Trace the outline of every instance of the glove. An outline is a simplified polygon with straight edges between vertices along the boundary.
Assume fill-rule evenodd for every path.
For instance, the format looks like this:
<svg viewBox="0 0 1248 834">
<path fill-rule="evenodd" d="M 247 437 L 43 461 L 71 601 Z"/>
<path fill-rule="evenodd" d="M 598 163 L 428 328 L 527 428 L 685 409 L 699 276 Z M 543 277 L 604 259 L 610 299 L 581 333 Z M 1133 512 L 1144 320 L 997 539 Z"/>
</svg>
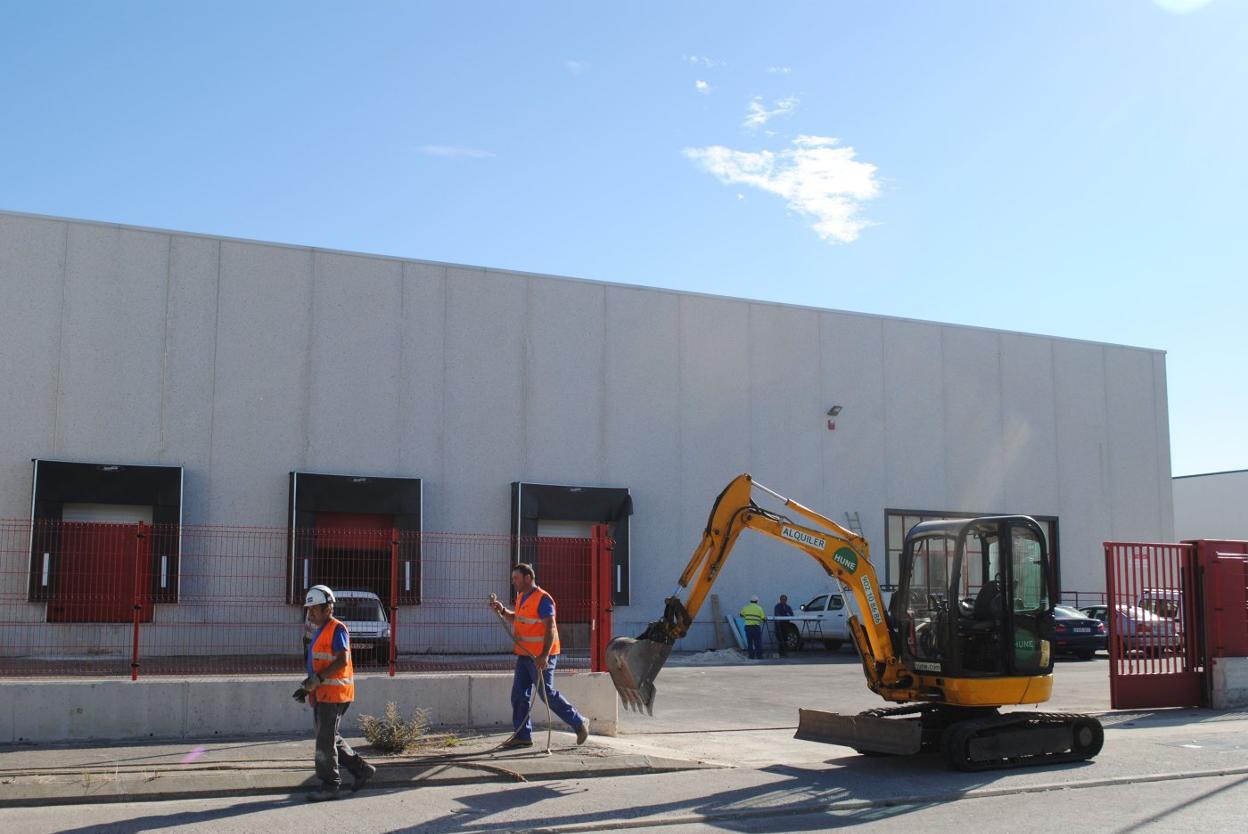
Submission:
<svg viewBox="0 0 1248 834">
<path fill-rule="evenodd" d="M 299 689 L 291 697 L 301 704 L 306 702 L 308 695 L 316 690 L 323 680 L 317 675 L 313 674 L 305 678 L 302 682 Z"/>
</svg>

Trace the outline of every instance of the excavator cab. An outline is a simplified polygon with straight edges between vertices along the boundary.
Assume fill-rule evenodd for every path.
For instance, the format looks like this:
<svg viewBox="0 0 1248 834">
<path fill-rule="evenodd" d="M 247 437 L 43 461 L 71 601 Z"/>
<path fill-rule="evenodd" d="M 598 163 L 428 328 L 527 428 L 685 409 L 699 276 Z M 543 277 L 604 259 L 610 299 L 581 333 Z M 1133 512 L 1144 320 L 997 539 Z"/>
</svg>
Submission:
<svg viewBox="0 0 1248 834">
<path fill-rule="evenodd" d="M 958 678 L 1030 677 L 1052 673 L 1053 660 L 1050 648 L 1052 633 L 1051 571 L 1044 534 L 1035 520 L 1024 516 L 1003 516 L 921 522 L 908 532 L 900 559 L 900 583 L 892 601 L 889 620 L 894 649 L 906 667 L 922 674 Z"/>
</svg>

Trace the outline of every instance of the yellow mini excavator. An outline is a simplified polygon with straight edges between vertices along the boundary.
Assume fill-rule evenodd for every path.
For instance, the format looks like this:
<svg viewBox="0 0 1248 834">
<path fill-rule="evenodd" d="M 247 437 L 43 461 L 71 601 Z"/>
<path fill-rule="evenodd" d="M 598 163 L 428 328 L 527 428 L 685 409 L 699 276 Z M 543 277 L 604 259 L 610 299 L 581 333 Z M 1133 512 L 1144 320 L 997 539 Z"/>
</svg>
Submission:
<svg viewBox="0 0 1248 834">
<path fill-rule="evenodd" d="M 677 639 L 685 635 L 742 531 L 750 528 L 805 551 L 853 595 L 858 613 L 849 620 L 850 633 L 860 656 L 868 687 L 897 706 L 848 715 L 801 708 L 796 738 L 851 747 L 865 754 L 903 755 L 939 750 L 956 769 L 977 770 L 1089 759 L 1101 750 L 1104 729 L 1095 717 L 1035 711 L 1000 712 L 1002 706 L 1043 704 L 1052 694 L 1053 577 L 1044 535 L 1036 521 L 1023 515 L 928 521 L 916 525 L 906 534 L 896 590 L 886 606 L 865 539 L 833 521 L 757 483 L 746 473 L 733 480 L 716 499 L 703 535 L 662 615 L 638 638 L 616 637 L 607 647 L 606 662 L 624 706 L 653 713 L 656 678 Z M 759 506 L 753 499 L 754 488 L 773 496 L 788 510 L 818 526 L 811 527 Z M 688 588 L 687 602 L 678 596 Z"/>
</svg>

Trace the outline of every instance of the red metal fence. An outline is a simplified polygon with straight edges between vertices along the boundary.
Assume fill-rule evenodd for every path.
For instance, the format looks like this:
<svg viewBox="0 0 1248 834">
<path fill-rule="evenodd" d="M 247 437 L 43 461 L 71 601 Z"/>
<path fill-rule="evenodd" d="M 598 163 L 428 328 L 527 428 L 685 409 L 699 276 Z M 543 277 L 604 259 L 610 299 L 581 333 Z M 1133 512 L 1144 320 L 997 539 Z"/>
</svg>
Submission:
<svg viewBox="0 0 1248 834">
<path fill-rule="evenodd" d="M 1200 610 L 1194 545 L 1189 544 L 1105 543 L 1111 703 L 1114 709 L 1202 705 L 1204 697 L 1204 670 L 1200 647 Z"/>
<path fill-rule="evenodd" d="M 602 669 L 601 652 L 610 636 L 610 540 L 604 527 L 595 528 L 593 538 L 516 537 L 505 535 L 406 532 L 363 523 L 348 527 L 302 529 L 111 523 L 0 521 L 0 674 L 7 676 L 298 674 L 304 667 L 303 593 L 312 584 L 327 584 L 337 592 L 336 616 L 351 627 L 355 665 L 396 672 L 510 669 L 512 645 L 509 634 L 486 604 L 491 592 L 510 602 L 509 574 L 517 553 L 535 562 L 538 582 L 555 596 L 563 653 L 560 669 Z"/>
</svg>

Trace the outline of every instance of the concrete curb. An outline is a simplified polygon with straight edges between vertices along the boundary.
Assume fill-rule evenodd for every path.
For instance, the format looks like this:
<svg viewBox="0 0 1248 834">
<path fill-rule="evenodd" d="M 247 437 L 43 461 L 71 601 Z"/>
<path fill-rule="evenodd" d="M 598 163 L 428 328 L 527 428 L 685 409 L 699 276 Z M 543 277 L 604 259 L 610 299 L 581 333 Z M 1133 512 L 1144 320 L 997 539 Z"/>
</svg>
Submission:
<svg viewBox="0 0 1248 834">
<path fill-rule="evenodd" d="M 309 763 L 296 767 L 288 763 L 250 763 L 240 767 L 222 767 L 115 770 L 96 768 L 74 773 L 65 772 L 0 776 L 0 808 L 213 798 L 263 794 L 299 794 L 318 785 Z M 715 767 L 700 762 L 643 755 L 598 756 L 537 756 L 529 754 L 518 756 L 411 760 L 398 763 L 376 762 L 379 770 L 361 795 L 381 789 L 399 789 L 427 785 L 445 786 L 484 782 L 519 782 L 650 774 Z M 349 775 L 344 781 L 343 799 L 349 798 Z"/>
<path fill-rule="evenodd" d="M 0 743 L 51 743 L 85 741 L 182 739 L 308 733 L 312 721 L 309 709 L 290 698 L 299 681 L 280 676 L 218 679 L 147 678 L 138 680 L 0 680 Z M 380 715 L 391 701 L 406 715 L 418 707 L 426 710 L 433 727 L 511 728 L 511 673 L 411 673 L 391 678 L 381 673 L 358 673 L 356 697 L 348 719 L 352 726 L 360 714 Z M 618 732 L 618 699 L 609 674 L 573 671 L 557 674 L 556 685 L 588 720 L 593 735 L 613 736 Z"/>
</svg>

